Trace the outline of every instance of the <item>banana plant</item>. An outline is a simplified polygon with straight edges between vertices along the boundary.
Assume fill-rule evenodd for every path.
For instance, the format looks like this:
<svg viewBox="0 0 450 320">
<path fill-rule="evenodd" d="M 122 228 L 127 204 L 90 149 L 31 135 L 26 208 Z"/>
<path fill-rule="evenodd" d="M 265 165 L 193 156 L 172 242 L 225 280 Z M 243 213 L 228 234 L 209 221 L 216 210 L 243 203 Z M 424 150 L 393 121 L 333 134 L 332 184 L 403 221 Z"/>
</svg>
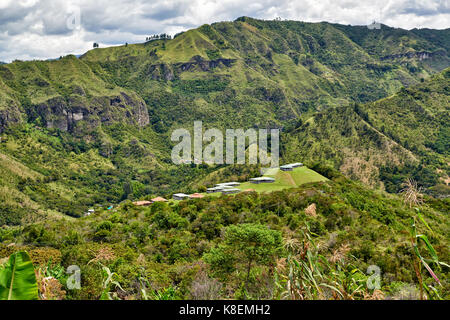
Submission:
<svg viewBox="0 0 450 320">
<path fill-rule="evenodd" d="M 411 242 L 414 252 L 416 259 L 413 264 L 419 281 L 420 291 L 420 297 L 422 301 L 424 298 L 423 288 L 430 293 L 429 289 L 431 289 L 439 299 L 440 297 L 434 287 L 427 288 L 424 283 L 421 272 L 421 265 L 423 265 L 428 272 L 439 286 L 442 286 L 440 280 L 421 253 L 419 249 L 419 243 L 423 242 L 431 258 L 428 262 L 434 263 L 439 270 L 441 266 L 450 267 L 449 265 L 439 260 L 436 252 L 426 235 L 417 233 L 416 221 L 416 217 L 412 218 L 410 229 Z M 419 208 L 415 208 L 417 215 L 418 220 L 421 221 L 430 232 L 434 232 L 433 231 L 422 216 Z"/>
<path fill-rule="evenodd" d="M 0 300 L 38 300 L 38 287 L 33 265 L 29 255 L 23 251 L 12 254 L 4 265 L 0 265 Z"/>
<path fill-rule="evenodd" d="M 103 289 L 102 293 L 100 297 L 100 300 L 117 300 L 118 298 L 116 293 L 112 293 L 110 289 L 111 289 L 111 285 L 113 285 L 123 291 L 124 291 L 119 282 L 114 279 L 117 278 L 117 274 L 113 272 L 111 272 L 109 268 L 105 266 L 102 266 L 103 271 L 105 276 L 105 278 L 103 282 Z"/>
</svg>

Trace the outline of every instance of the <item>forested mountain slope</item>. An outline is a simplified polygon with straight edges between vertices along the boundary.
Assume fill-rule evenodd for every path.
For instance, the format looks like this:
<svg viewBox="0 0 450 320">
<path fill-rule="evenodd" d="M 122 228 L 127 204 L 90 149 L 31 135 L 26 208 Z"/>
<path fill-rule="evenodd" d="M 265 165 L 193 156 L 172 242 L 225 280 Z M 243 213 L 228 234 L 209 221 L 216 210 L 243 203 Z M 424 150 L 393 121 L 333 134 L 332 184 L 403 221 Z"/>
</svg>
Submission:
<svg viewBox="0 0 450 320">
<path fill-rule="evenodd" d="M 315 161 L 328 162 L 349 176 L 374 185 L 386 184 L 387 191 L 398 192 L 401 188 L 401 183 L 409 176 L 421 182 L 423 186 L 429 187 L 444 183 L 449 177 L 450 109 L 450 69 L 446 69 L 443 73 L 436 75 L 421 83 L 402 90 L 397 94 L 374 102 L 328 109 L 315 115 L 300 126 L 294 129 L 284 136 L 286 140 L 283 144 L 285 148 L 285 158 L 293 159 L 298 156 Z M 444 188 L 445 192 L 448 196 L 448 188 Z"/>
<path fill-rule="evenodd" d="M 205 127 L 234 128 L 281 128 L 283 132 L 282 158 L 307 162 L 318 160 L 330 163 L 351 177 L 393 191 L 393 181 L 422 170 L 432 170 L 432 177 L 427 177 L 426 186 L 430 188 L 448 175 L 448 128 L 444 119 L 435 121 L 448 111 L 448 72 L 429 81 L 425 79 L 449 66 L 449 30 L 403 30 L 382 26 L 380 30 L 323 23 L 307 23 L 292 21 L 265 21 L 242 17 L 233 22 L 220 22 L 184 32 L 172 39 L 91 50 L 79 58 L 67 56 L 55 61 L 18 61 L 0 66 L 0 155 L 2 211 L 8 223 L 18 223 L 23 216 L 65 213 L 78 217 L 87 207 L 100 203 L 114 203 L 153 194 L 165 194 L 182 189 L 196 179 L 208 176 L 216 168 L 204 166 L 172 166 L 170 158 L 170 133 L 179 126 L 191 129 L 194 120 L 202 120 Z M 402 130 L 406 128 L 422 128 L 421 107 L 427 115 L 424 130 Z M 409 117 L 400 116 L 404 110 Z M 434 84 L 439 77 L 441 84 Z"/>
</svg>

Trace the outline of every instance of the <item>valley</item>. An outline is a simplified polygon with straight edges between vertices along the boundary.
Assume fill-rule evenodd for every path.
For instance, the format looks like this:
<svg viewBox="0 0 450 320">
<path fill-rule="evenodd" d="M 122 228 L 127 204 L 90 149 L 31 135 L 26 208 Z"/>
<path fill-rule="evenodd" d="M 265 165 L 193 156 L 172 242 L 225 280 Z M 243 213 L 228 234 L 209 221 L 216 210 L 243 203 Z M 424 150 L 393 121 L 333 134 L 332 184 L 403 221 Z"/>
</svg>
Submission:
<svg viewBox="0 0 450 320">
<path fill-rule="evenodd" d="M 381 25 L 380 29 L 337 24 L 255 19 L 244 16 L 233 21 L 212 23 L 166 38 L 112 47 L 96 48 L 78 57 L 71 54 L 52 61 L 14 61 L 0 65 L 0 260 L 26 249 L 35 267 L 57 280 L 54 299 L 361 299 L 450 298 L 449 280 L 450 144 L 450 29 L 402 29 Z M 191 132 L 195 121 L 203 121 L 203 129 L 280 129 L 280 164 L 302 161 L 305 165 L 288 171 L 251 164 L 174 164 L 171 158 L 173 130 L 182 128 Z M 61 271 L 72 265 L 81 267 L 82 283 L 81 290 L 68 290 L 68 276 Z M 238 182 L 236 194 L 207 193 L 207 189 L 228 181 Z M 367 288 L 369 266 L 382 268 L 381 287 Z M 197 199 L 172 200 L 176 193 L 201 194 Z M 143 206 L 135 204 L 158 197 L 172 199 Z M 262 175 L 275 181 L 257 184 L 250 181 Z"/>
</svg>

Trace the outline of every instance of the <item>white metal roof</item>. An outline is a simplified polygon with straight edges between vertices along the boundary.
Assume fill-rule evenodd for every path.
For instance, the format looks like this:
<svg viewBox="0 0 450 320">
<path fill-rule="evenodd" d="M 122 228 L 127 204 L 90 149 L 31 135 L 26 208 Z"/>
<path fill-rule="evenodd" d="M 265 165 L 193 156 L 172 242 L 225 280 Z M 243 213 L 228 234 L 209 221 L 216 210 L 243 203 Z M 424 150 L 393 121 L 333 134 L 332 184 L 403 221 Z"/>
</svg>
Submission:
<svg viewBox="0 0 450 320">
<path fill-rule="evenodd" d="M 228 182 L 226 183 L 220 183 L 216 185 L 217 187 L 232 186 L 237 186 L 241 184 L 237 182 Z"/>
<path fill-rule="evenodd" d="M 253 181 L 265 181 L 269 180 L 271 181 L 275 181 L 275 179 L 270 177 L 259 177 L 255 178 L 251 178 L 250 180 Z"/>
<path fill-rule="evenodd" d="M 288 165 L 294 167 L 303 166 L 303 163 L 291 163 L 293 164 L 290 164 Z"/>
<path fill-rule="evenodd" d="M 237 191 L 239 192 L 242 190 L 235 188 L 231 188 L 227 189 L 223 189 L 222 192 L 233 192 Z"/>
<path fill-rule="evenodd" d="M 212 191 L 217 190 L 221 190 L 225 189 L 225 187 L 217 186 L 215 187 L 209 188 L 206 190 Z"/>
</svg>

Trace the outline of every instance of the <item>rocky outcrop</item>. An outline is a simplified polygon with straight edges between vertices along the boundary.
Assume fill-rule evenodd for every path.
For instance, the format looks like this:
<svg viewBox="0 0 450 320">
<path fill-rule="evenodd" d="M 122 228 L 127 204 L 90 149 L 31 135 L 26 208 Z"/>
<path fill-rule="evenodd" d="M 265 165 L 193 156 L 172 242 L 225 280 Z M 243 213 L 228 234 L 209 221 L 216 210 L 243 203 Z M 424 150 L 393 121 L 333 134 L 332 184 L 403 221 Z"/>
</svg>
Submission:
<svg viewBox="0 0 450 320">
<path fill-rule="evenodd" d="M 83 97 L 74 95 L 66 99 L 60 96 L 48 100 L 32 108 L 28 113 L 30 120 L 34 120 L 40 118 L 43 124 L 48 128 L 56 128 L 65 131 L 71 132 L 76 130 L 78 124 L 83 121 L 83 128 L 93 129 L 102 124 L 108 125 L 113 123 L 120 122 L 142 126 L 149 124 L 149 117 L 147 107 L 143 101 L 121 91 L 120 95 L 111 97 L 95 97 L 88 101 Z"/>
<path fill-rule="evenodd" d="M 22 122 L 23 119 L 19 107 L 12 102 L 5 108 L 1 109 L 0 110 L 0 133 L 2 133 L 6 128 L 9 125 Z"/>
<path fill-rule="evenodd" d="M 160 63 L 162 64 L 158 64 L 150 65 L 147 71 L 147 73 L 151 78 L 153 80 L 161 81 L 160 80 L 170 81 L 174 80 L 175 77 L 173 71 L 169 65 L 164 63 Z"/>
<path fill-rule="evenodd" d="M 200 70 L 204 72 L 220 67 L 231 67 L 236 60 L 237 59 L 227 59 L 221 58 L 213 60 L 206 60 L 200 56 L 194 56 L 189 62 L 183 63 L 178 63 L 173 65 L 176 71 L 180 73 L 189 71 Z"/>
<path fill-rule="evenodd" d="M 149 76 L 152 80 L 161 81 L 172 81 L 176 79 L 181 73 L 185 72 L 189 72 L 200 71 L 207 72 L 212 70 L 216 68 L 220 68 L 224 67 L 228 68 L 232 66 L 236 59 L 225 59 L 221 58 L 213 60 L 206 60 L 200 56 L 195 56 L 188 62 L 179 63 L 173 64 L 165 64 L 167 63 L 153 64 L 148 66 L 145 71 L 146 76 Z"/>
</svg>

